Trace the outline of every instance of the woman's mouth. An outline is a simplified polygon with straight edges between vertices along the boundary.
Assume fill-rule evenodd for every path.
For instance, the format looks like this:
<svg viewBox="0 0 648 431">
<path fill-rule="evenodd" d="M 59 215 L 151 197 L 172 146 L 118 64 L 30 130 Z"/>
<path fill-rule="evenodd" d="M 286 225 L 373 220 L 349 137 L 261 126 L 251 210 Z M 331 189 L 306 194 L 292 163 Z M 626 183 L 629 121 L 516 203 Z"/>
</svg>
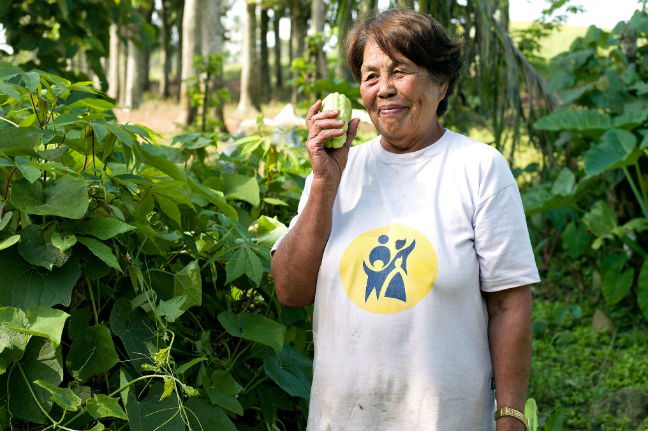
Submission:
<svg viewBox="0 0 648 431">
<path fill-rule="evenodd" d="M 399 105 L 387 105 L 379 108 L 379 115 L 384 116 L 390 116 L 397 115 L 401 113 L 407 109 L 405 106 Z"/>
</svg>

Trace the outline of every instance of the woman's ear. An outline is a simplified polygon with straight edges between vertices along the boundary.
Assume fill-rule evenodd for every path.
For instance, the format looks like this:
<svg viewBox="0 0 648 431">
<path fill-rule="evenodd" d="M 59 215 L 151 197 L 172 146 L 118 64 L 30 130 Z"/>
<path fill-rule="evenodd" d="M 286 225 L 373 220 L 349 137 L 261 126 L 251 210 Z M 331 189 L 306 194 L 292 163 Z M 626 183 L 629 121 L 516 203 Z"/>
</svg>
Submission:
<svg viewBox="0 0 648 431">
<path fill-rule="evenodd" d="M 446 81 L 442 81 L 439 85 L 439 91 L 440 99 L 443 100 L 446 96 L 446 95 L 448 88 L 448 82 Z"/>
</svg>

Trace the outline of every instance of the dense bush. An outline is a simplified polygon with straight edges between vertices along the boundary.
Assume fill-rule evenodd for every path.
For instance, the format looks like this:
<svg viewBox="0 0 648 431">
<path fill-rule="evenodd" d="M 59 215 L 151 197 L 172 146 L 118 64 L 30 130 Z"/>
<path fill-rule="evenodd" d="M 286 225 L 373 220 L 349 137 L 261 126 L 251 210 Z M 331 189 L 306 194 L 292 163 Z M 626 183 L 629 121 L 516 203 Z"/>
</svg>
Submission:
<svg viewBox="0 0 648 431">
<path fill-rule="evenodd" d="M 293 213 L 300 194 L 306 163 L 302 152 L 292 148 L 291 134 L 255 135 L 225 142 L 225 151 L 214 153 L 220 136 L 188 133 L 176 137 L 174 147 L 156 145 L 154 133 L 143 126 L 117 123 L 111 113 L 112 106 L 87 83 L 73 83 L 41 71 L 25 72 L 4 62 L 0 64 L 0 256 L 0 429 L 23 427 L 28 423 L 46 425 L 48 429 L 121 429 L 146 430 L 213 429 L 256 429 L 260 424 L 287 429 L 300 429 L 309 392 L 311 367 L 311 337 L 306 310 L 283 310 L 277 303 L 268 277 L 269 247 L 284 228 L 272 215 Z"/>
</svg>

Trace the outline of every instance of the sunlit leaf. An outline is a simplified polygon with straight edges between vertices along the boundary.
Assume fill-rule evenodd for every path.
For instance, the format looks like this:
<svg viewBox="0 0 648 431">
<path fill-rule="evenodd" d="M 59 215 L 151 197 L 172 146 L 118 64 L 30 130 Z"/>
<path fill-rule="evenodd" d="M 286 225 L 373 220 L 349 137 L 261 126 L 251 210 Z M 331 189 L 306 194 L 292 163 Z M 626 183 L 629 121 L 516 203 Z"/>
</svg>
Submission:
<svg viewBox="0 0 648 431">
<path fill-rule="evenodd" d="M 230 311 L 224 311 L 218 315 L 218 320 L 230 335 L 269 346 L 276 351 L 281 351 L 283 344 L 285 333 L 285 327 L 279 323 L 260 314 L 250 313 L 244 312 L 237 314 Z"/>
<path fill-rule="evenodd" d="M 289 345 L 285 345 L 281 351 L 267 351 L 263 358 L 265 373 L 278 385 L 291 396 L 297 396 L 309 400 L 312 376 L 312 361 L 304 355 L 298 352 Z"/>
</svg>

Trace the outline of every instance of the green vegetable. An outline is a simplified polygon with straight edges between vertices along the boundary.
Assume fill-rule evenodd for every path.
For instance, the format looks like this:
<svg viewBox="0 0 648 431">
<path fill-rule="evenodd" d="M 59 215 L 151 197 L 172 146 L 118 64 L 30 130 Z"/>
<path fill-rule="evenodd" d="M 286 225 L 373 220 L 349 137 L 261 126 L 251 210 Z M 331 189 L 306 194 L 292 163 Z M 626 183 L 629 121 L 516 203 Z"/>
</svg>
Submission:
<svg viewBox="0 0 648 431">
<path fill-rule="evenodd" d="M 336 118 L 344 121 L 343 129 L 346 133 L 341 136 L 329 139 L 324 146 L 327 148 L 341 148 L 344 144 L 346 142 L 348 125 L 352 114 L 352 107 L 351 102 L 345 95 L 336 92 L 328 95 L 322 102 L 321 111 L 334 110 L 339 110 L 339 114 Z"/>
</svg>

